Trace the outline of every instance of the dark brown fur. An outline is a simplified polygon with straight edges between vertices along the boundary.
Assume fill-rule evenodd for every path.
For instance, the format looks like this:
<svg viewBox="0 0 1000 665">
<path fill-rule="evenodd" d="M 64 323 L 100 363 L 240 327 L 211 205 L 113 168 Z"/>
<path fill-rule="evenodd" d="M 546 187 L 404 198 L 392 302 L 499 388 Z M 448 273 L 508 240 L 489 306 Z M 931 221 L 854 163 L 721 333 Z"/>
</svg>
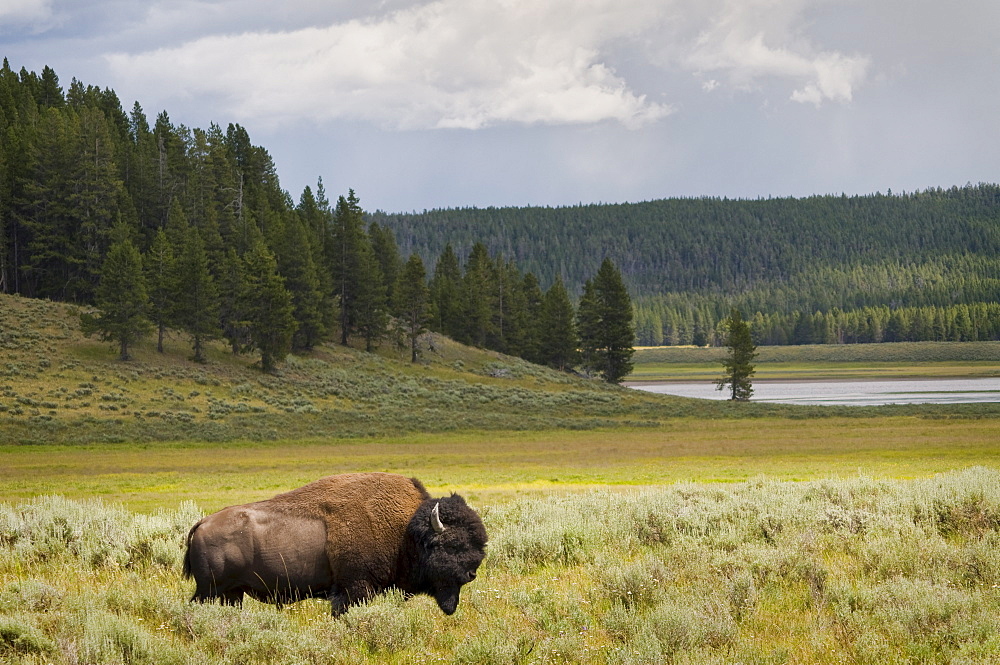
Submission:
<svg viewBox="0 0 1000 665">
<path fill-rule="evenodd" d="M 393 586 L 409 594 L 427 593 L 435 597 L 444 612 L 451 613 L 456 609 L 460 586 L 473 578 L 484 553 L 486 534 L 480 519 L 458 495 L 432 500 L 420 481 L 386 473 L 357 473 L 327 477 L 264 501 L 226 508 L 199 521 L 190 531 L 184 563 L 184 576 L 195 578 L 197 586 L 192 600 L 220 599 L 223 603 L 238 604 L 246 593 L 262 601 L 281 603 L 312 597 L 329 598 L 334 615 Z M 436 503 L 447 528 L 439 533 L 432 529 L 430 513 Z"/>
</svg>

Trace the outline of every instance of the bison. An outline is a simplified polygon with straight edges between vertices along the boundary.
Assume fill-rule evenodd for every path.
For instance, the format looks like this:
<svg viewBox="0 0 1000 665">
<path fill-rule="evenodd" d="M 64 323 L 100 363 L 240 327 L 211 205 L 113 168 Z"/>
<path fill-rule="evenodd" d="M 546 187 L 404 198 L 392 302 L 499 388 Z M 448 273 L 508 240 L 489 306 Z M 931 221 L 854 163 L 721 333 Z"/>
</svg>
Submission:
<svg viewBox="0 0 1000 665">
<path fill-rule="evenodd" d="M 226 508 L 199 521 L 189 531 L 183 567 L 184 575 L 197 581 L 192 601 L 218 599 L 225 604 L 240 605 L 245 594 L 261 601 L 282 604 L 312 597 L 329 599 L 333 616 L 390 588 L 400 589 L 407 597 L 420 593 L 432 596 L 445 614 L 452 615 L 457 608 L 461 586 L 473 580 L 483 558 L 488 535 L 479 516 L 458 494 L 433 500 L 420 481 L 389 473 L 356 473 L 330 476 L 266 500 Z"/>
</svg>

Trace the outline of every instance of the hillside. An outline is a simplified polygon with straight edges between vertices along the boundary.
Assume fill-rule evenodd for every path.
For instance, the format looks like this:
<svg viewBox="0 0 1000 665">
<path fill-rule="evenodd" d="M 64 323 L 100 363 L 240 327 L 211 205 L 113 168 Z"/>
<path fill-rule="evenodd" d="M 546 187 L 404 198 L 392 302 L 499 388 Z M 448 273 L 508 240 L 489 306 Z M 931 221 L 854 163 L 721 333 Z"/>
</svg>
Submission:
<svg viewBox="0 0 1000 665">
<path fill-rule="evenodd" d="M 819 275 L 821 271 L 862 269 L 866 266 L 935 267 L 938 273 L 957 279 L 963 275 L 969 282 L 960 294 L 977 300 L 997 295 L 1000 284 L 985 271 L 975 276 L 966 261 L 981 260 L 995 267 L 1000 250 L 1000 185 L 980 185 L 899 195 L 817 196 L 798 199 L 733 200 L 708 198 L 662 200 L 621 204 L 597 204 L 555 208 L 472 208 L 437 210 L 406 214 L 375 213 L 370 217 L 395 231 L 401 252 L 416 251 L 431 263 L 449 243 L 461 258 L 480 240 L 491 252 L 514 260 L 522 269 L 535 273 L 544 287 L 560 275 L 567 284 L 583 284 L 607 255 L 620 267 L 636 297 L 684 292 L 732 295 L 794 282 L 807 274 Z M 926 298 L 911 304 L 925 304 L 944 296 L 943 285 L 924 278 L 921 287 Z M 895 285 L 904 296 L 907 284 Z"/>
<path fill-rule="evenodd" d="M 586 428 L 656 423 L 662 417 L 694 412 L 696 406 L 685 400 L 661 398 L 539 367 L 511 357 L 466 347 L 434 335 L 434 349 L 425 351 L 423 363 L 410 364 L 408 351 L 385 348 L 375 354 L 331 344 L 319 346 L 309 357 L 291 356 L 275 375 L 264 374 L 254 365 L 256 357 L 231 355 L 222 342 L 210 345 L 207 364 L 192 363 L 187 337 L 169 335 L 164 355 L 156 352 L 154 339 L 139 344 L 133 361 L 120 362 L 109 344 L 85 338 L 79 330 L 79 310 L 75 306 L 0 294 L 0 438 L 7 442 L 56 442 L 184 440 L 286 439 L 365 436 L 455 430 Z"/>
<path fill-rule="evenodd" d="M 754 331 L 763 344 L 997 339 L 1000 334 L 996 305 L 1000 300 L 1000 186 L 985 184 L 901 195 L 835 196 L 764 200 L 672 199 L 630 204 L 583 205 L 563 208 L 503 208 L 438 210 L 399 215 L 376 213 L 371 218 L 394 231 L 402 252 L 415 251 L 431 264 L 448 243 L 463 258 L 477 241 L 536 276 L 544 288 L 558 276 L 568 285 L 581 285 L 606 255 L 620 267 L 637 306 L 638 344 L 702 344 L 716 342 L 716 327 L 734 305 L 750 316 L 762 312 Z M 890 313 L 898 311 L 897 320 L 890 326 Z M 813 320 L 817 312 L 825 314 L 822 321 Z"/>
</svg>

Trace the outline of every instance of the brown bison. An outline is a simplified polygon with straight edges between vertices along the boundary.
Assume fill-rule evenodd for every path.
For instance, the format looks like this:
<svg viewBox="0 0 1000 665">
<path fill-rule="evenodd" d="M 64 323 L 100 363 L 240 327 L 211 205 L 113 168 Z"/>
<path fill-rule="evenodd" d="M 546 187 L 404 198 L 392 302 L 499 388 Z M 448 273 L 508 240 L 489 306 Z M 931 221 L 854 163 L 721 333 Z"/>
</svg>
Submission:
<svg viewBox="0 0 1000 665">
<path fill-rule="evenodd" d="M 200 520 L 189 532 L 183 568 L 185 576 L 196 580 L 193 602 L 217 598 L 225 604 L 240 604 L 245 593 L 258 600 L 280 604 L 311 597 L 329 598 L 333 615 L 390 588 L 398 588 L 407 595 L 423 593 L 434 597 L 442 611 L 449 615 L 456 611 L 461 586 L 473 580 L 484 555 L 487 535 L 480 517 L 457 495 L 433 500 L 420 481 L 389 473 L 355 473 L 327 477 L 267 500 L 229 507 Z"/>
</svg>

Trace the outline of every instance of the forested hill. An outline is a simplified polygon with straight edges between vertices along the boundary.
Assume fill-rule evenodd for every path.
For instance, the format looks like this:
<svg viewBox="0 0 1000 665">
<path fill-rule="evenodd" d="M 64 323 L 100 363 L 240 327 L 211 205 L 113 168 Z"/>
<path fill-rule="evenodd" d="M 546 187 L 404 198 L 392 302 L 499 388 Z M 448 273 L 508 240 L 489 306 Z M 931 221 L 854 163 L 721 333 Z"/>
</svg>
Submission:
<svg viewBox="0 0 1000 665">
<path fill-rule="evenodd" d="M 475 241 L 483 241 L 492 254 L 501 254 L 537 276 L 544 287 L 559 274 L 567 284 L 582 284 L 607 255 L 619 266 L 636 296 L 688 291 L 738 294 L 759 286 L 786 283 L 833 268 L 848 269 L 879 265 L 938 265 L 945 273 L 964 261 L 1000 257 L 1000 185 L 978 185 L 901 195 L 821 196 L 799 199 L 736 200 L 710 198 L 670 199 L 628 204 L 601 204 L 554 208 L 473 208 L 438 210 L 408 214 L 374 213 L 373 219 L 394 230 L 402 253 L 416 251 L 431 263 L 449 242 L 459 256 L 466 256 Z"/>
<path fill-rule="evenodd" d="M 756 317 L 755 333 L 762 343 L 872 341 L 899 339 L 977 339 L 995 336 L 1000 324 L 992 313 L 1000 299 L 1000 185 L 983 184 L 902 194 L 743 200 L 708 198 L 662 200 L 630 204 L 604 204 L 557 208 L 519 208 L 451 209 L 408 214 L 376 213 L 373 218 L 394 231 L 403 252 L 415 251 L 432 260 L 448 242 L 461 257 L 473 242 L 483 240 L 492 253 L 504 255 L 537 276 L 544 287 L 559 275 L 566 284 L 581 284 L 606 255 L 620 267 L 637 304 L 639 343 L 712 343 L 718 323 L 733 305 Z M 890 316 L 898 310 L 900 332 L 886 335 Z M 841 320 L 851 312 L 860 322 Z M 915 320 L 935 319 L 916 328 Z M 955 308 L 978 305 L 970 312 Z"/>
</svg>

